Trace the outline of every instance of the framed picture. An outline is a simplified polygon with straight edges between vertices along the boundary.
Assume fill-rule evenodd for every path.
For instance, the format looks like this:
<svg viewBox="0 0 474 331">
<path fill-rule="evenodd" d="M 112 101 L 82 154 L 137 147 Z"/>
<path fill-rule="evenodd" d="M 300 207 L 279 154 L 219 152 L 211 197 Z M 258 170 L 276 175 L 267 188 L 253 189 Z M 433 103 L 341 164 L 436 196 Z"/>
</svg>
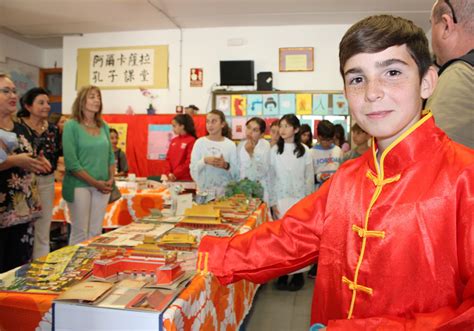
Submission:
<svg viewBox="0 0 474 331">
<path fill-rule="evenodd" d="M 203 85 L 203 69 L 201 68 L 191 68 L 190 71 L 190 87 L 202 87 Z"/>
<path fill-rule="evenodd" d="M 314 71 L 314 47 L 300 47 L 298 48 L 279 48 L 279 72 L 293 72 Z"/>
</svg>

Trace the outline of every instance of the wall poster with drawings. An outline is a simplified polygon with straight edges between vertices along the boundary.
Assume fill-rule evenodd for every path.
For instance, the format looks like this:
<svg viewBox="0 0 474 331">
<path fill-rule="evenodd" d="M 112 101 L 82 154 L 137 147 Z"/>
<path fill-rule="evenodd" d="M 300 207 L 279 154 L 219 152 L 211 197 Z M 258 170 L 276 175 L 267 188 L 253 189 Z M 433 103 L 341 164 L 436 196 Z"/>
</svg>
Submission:
<svg viewBox="0 0 474 331">
<path fill-rule="evenodd" d="M 12 79 L 17 89 L 18 93 L 18 97 L 21 97 L 25 92 L 34 87 L 37 87 L 39 83 L 39 67 L 15 60 L 7 57 L 5 62 L 0 62 L 0 71 L 9 75 Z M 17 105 L 19 108 L 19 101 Z"/>
</svg>

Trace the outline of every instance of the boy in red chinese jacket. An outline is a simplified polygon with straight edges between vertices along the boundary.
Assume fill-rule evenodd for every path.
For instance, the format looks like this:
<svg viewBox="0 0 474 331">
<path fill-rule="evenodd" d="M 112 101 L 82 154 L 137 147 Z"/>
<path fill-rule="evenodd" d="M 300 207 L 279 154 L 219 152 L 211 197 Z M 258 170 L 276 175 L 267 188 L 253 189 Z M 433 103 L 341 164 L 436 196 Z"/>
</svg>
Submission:
<svg viewBox="0 0 474 331">
<path fill-rule="evenodd" d="M 318 260 L 318 268 L 311 319 L 312 323 L 322 323 L 330 330 L 414 329 L 473 330 L 474 324 L 474 151 L 452 141 L 436 126 L 431 112 L 422 110 L 422 100 L 428 98 L 436 85 L 437 75 L 431 64 L 427 41 L 424 32 L 409 20 L 384 15 L 369 17 L 357 23 L 347 31 L 340 44 L 340 70 L 344 80 L 344 89 L 352 115 L 358 124 L 373 137 L 372 148 L 359 158 L 346 162 L 318 191 L 299 202 L 279 221 L 264 224 L 253 231 L 231 238 L 204 237 L 198 251 L 206 257 L 198 260 L 208 262 L 207 266 L 199 265 L 198 270 L 207 267 L 223 284 L 245 279 L 259 283 L 299 269 Z"/>
</svg>

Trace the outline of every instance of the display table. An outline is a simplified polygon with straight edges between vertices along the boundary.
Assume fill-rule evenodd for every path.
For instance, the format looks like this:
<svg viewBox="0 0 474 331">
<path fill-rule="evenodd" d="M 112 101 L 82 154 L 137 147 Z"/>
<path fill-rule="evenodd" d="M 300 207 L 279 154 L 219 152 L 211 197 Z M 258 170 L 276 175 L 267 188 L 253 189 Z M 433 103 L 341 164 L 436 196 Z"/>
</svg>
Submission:
<svg viewBox="0 0 474 331">
<path fill-rule="evenodd" d="M 120 199 L 108 205 L 103 223 L 103 228 L 114 228 L 125 225 L 130 224 L 131 222 L 149 215 L 151 209 L 162 209 L 163 203 L 163 196 L 167 194 L 166 189 L 164 188 L 133 190 L 125 188 L 120 188 L 122 196 Z M 55 182 L 55 197 L 53 209 L 53 221 L 63 222 L 62 221 L 70 222 L 69 214 L 66 202 L 62 199 L 61 184 Z"/>
<path fill-rule="evenodd" d="M 258 285 L 245 281 L 241 281 L 224 287 L 218 283 L 217 279 L 210 275 L 205 276 L 198 274 L 192 280 L 167 309 L 163 313 L 163 323 L 162 328 L 166 330 L 195 330 L 199 329 L 206 330 L 237 330 L 250 309 Z M 37 294 L 0 291 L 0 330 L 34 330 L 37 326 L 39 330 L 51 330 L 53 321 L 52 314 L 52 302 L 58 296 L 54 294 Z M 240 232 L 247 231 L 268 220 L 266 207 L 263 203 L 246 221 L 244 225 L 240 228 Z"/>
</svg>

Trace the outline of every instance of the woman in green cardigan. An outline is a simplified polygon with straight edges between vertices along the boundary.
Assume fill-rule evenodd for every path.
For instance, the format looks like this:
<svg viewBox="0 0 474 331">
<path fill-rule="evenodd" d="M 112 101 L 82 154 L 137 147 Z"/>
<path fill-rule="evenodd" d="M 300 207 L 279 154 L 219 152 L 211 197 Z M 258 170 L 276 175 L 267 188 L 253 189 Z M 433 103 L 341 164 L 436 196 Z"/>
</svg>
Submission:
<svg viewBox="0 0 474 331">
<path fill-rule="evenodd" d="M 103 220 L 113 183 L 113 176 L 115 172 L 114 157 L 110 141 L 109 127 L 102 119 L 102 101 L 100 89 L 94 86 L 86 86 L 79 91 L 72 107 L 72 118 L 65 123 L 62 137 L 64 158 L 66 171 L 63 183 L 63 198 L 67 201 L 71 216 L 71 232 L 69 244 L 73 245 L 95 236 L 101 234 Z"/>
</svg>

